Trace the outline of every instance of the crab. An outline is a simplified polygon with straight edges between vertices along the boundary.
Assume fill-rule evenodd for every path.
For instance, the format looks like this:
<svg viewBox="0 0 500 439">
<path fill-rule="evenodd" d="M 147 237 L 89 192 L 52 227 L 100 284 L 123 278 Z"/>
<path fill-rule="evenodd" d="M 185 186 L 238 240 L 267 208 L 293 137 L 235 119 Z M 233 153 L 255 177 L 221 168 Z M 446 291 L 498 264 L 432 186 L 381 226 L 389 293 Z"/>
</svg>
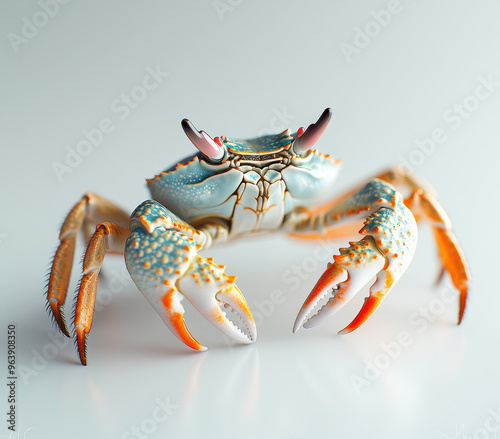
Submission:
<svg viewBox="0 0 500 439">
<path fill-rule="evenodd" d="M 337 311 L 371 280 L 375 279 L 357 317 L 339 333 L 346 334 L 358 328 L 372 315 L 409 266 L 417 244 L 417 220 L 429 220 L 439 251 L 443 272 L 448 272 L 458 292 L 458 324 L 464 315 L 470 273 L 463 252 L 453 232 L 449 218 L 431 190 L 417 177 L 396 166 L 337 198 L 334 193 L 334 183 L 342 162 L 312 149 L 329 124 L 332 112 L 328 107 L 314 124 L 293 132 L 288 129 L 279 134 L 244 140 L 221 137 L 212 138 L 185 118 L 180 124 L 198 152 L 147 181 L 152 198 L 139 205 L 130 216 L 111 202 L 94 193 L 88 193 L 72 208 L 61 228 L 59 245 L 52 262 L 46 297 L 49 311 L 62 332 L 69 337 L 64 308 L 73 261 L 77 236 L 81 233 L 88 244 L 83 261 L 83 272 L 75 304 L 74 329 L 79 358 L 83 365 L 87 365 L 87 336 L 91 328 L 99 273 L 106 253 L 123 253 L 128 271 L 136 285 L 172 332 L 190 348 L 200 351 L 207 349 L 187 330 L 181 301 L 184 297 L 210 322 L 226 335 L 241 343 L 253 343 L 257 336 L 256 326 L 247 302 L 234 282 L 237 277 L 226 275 L 224 266 L 198 254 L 214 245 L 256 233 L 283 231 L 296 237 L 311 239 L 345 239 L 358 235 L 358 239 L 339 251 L 317 282 L 298 313 L 293 330 L 313 327 Z"/>
</svg>

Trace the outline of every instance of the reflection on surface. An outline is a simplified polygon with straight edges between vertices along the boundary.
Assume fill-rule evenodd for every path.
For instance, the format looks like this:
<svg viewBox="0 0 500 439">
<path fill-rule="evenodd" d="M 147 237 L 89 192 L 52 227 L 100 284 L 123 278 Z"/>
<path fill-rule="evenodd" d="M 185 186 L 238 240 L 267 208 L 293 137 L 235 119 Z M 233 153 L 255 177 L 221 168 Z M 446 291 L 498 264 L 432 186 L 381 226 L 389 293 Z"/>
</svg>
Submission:
<svg viewBox="0 0 500 439">
<path fill-rule="evenodd" d="M 183 379 L 185 384 L 182 399 L 181 407 L 185 416 L 194 417 L 199 410 L 199 406 L 204 407 L 203 401 L 208 391 L 213 405 L 217 411 L 227 409 L 238 414 L 239 419 L 249 419 L 254 415 L 258 405 L 259 395 L 259 362 L 258 349 L 253 346 L 239 346 L 231 349 L 229 357 L 222 352 L 207 351 L 196 356 L 188 372 Z"/>
</svg>

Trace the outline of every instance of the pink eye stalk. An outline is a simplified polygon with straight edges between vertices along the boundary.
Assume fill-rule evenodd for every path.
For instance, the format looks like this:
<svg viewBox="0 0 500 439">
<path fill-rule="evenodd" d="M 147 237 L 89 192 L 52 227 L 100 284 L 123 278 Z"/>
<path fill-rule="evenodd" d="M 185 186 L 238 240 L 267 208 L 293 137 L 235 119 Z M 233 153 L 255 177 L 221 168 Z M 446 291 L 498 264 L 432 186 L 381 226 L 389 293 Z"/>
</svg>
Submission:
<svg viewBox="0 0 500 439">
<path fill-rule="evenodd" d="M 294 142 L 293 147 L 294 153 L 301 154 L 314 146 L 322 135 L 326 129 L 330 121 L 332 114 L 331 108 L 326 108 L 316 123 L 312 124 L 305 130 L 301 127 L 297 132 L 297 137 Z"/>
<path fill-rule="evenodd" d="M 198 131 L 194 125 L 187 119 L 183 119 L 181 123 L 183 129 L 189 139 L 199 151 L 203 154 L 208 158 L 216 161 L 221 160 L 224 156 L 224 148 L 216 143 L 206 132 L 202 131 Z"/>
</svg>

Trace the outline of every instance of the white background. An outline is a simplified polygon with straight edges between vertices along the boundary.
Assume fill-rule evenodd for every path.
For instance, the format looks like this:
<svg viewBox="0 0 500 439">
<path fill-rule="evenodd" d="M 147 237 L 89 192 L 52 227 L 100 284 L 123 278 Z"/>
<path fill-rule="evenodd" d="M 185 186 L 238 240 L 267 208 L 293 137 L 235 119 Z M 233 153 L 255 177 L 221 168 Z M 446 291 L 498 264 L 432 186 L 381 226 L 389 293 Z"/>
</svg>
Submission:
<svg viewBox="0 0 500 439">
<path fill-rule="evenodd" d="M 310 436 L 392 438 L 496 437 L 492 429 L 500 428 L 498 282 L 496 225 L 499 217 L 497 164 L 500 133 L 500 26 L 500 4 L 496 1 L 402 1 L 390 15 L 387 1 L 199 1 L 92 1 L 72 0 L 48 17 L 38 1 L 4 2 L 0 7 L 2 68 L 1 95 L 1 180 L 0 253 L 1 281 L 0 376 L 7 375 L 6 344 L 7 322 L 14 322 L 17 328 L 18 401 L 16 434 L 25 438 L 238 437 L 302 438 Z M 64 216 L 86 191 L 93 190 L 131 211 L 148 196 L 144 181 L 194 151 L 179 125 L 185 116 L 213 136 L 251 137 L 270 129 L 296 128 L 314 122 L 326 106 L 333 107 L 333 121 L 317 148 L 345 161 L 338 183 L 339 192 L 393 164 L 412 158 L 416 171 L 433 184 L 450 216 L 469 261 L 473 278 L 464 322 L 458 328 L 454 323 L 458 305 L 450 298 L 449 280 L 434 288 L 439 265 L 431 234 L 424 227 L 413 265 L 367 324 L 348 336 L 336 335 L 357 313 L 366 290 L 323 326 L 293 334 L 290 328 L 303 301 L 330 259 L 313 243 L 295 241 L 279 234 L 235 243 L 209 251 L 234 276 L 259 322 L 257 343 L 250 346 L 232 346 L 188 305 L 186 319 L 196 338 L 211 348 L 203 354 L 190 351 L 170 333 L 128 277 L 120 275 L 125 266 L 120 257 L 108 257 L 98 295 L 99 307 L 89 339 L 89 366 L 80 366 L 72 343 L 58 337 L 44 309 L 45 277 Z M 66 163 L 68 148 L 74 148 L 107 117 L 115 128 L 82 161 L 58 178 L 53 166 Z M 143 82 L 148 66 L 169 74 L 126 114 L 116 108 L 121 98 Z M 17 439 L 6 428 L 6 383 L 1 383 L 0 435 Z M 429 137 L 438 128 L 444 141 L 423 153 L 417 143 Z M 303 279 L 291 284 L 293 266 L 300 267 Z M 467 105 L 470 111 L 457 118 L 457 105 Z M 407 347 L 394 346 L 401 337 L 411 340 Z M 492 81 L 491 91 L 477 87 L 482 81 Z M 75 286 L 80 265 L 78 255 L 74 273 Z M 30 32 L 28 21 L 43 24 Z M 72 298 L 67 299 L 67 316 L 71 315 Z M 280 296 L 280 303 L 271 305 L 270 298 Z M 429 319 L 419 315 L 429 309 Z M 394 359 L 384 352 L 391 347 Z"/>
</svg>

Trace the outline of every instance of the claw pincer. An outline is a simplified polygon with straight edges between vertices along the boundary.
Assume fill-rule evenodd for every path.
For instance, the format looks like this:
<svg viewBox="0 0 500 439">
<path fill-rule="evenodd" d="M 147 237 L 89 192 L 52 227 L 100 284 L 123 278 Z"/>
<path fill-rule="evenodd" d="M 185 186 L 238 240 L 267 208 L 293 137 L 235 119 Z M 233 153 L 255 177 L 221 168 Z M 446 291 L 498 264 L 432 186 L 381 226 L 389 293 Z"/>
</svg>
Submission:
<svg viewBox="0 0 500 439">
<path fill-rule="evenodd" d="M 296 319 L 293 330 L 295 332 L 302 326 L 309 328 L 315 326 L 342 307 L 375 276 L 376 280 L 370 289 L 370 293 L 358 314 L 352 322 L 339 333 L 344 334 L 356 329 L 370 317 L 402 275 L 411 262 L 417 244 L 417 225 L 412 213 L 405 205 L 402 196 L 389 185 L 378 180 L 374 180 L 353 197 L 337 208 L 333 215 L 342 218 L 345 211 L 360 213 L 375 203 L 376 209 L 367 217 L 363 228 L 358 232 L 366 237 L 357 242 L 350 242 L 350 247 L 340 249 L 340 255 L 334 255 L 334 263 L 327 268 L 303 305 Z M 313 314 L 319 302 L 331 292 L 329 300 Z"/>
<path fill-rule="evenodd" d="M 214 264 L 212 259 L 199 256 L 197 252 L 202 249 L 205 237 L 202 233 L 181 220 L 156 201 L 146 201 L 138 207 L 132 215 L 130 224 L 131 234 L 126 242 L 125 257 L 127 267 L 135 283 L 166 324 L 177 337 L 193 349 L 206 350 L 191 334 L 187 328 L 184 319 L 184 309 L 181 303 L 183 296 L 209 321 L 225 334 L 243 343 L 252 343 L 256 338 L 256 327 L 248 306 L 241 293 L 234 283 L 236 277 L 225 275 L 223 266 Z M 222 308 L 229 309 L 240 318 L 238 322 L 241 328 L 228 318 Z"/>
</svg>

